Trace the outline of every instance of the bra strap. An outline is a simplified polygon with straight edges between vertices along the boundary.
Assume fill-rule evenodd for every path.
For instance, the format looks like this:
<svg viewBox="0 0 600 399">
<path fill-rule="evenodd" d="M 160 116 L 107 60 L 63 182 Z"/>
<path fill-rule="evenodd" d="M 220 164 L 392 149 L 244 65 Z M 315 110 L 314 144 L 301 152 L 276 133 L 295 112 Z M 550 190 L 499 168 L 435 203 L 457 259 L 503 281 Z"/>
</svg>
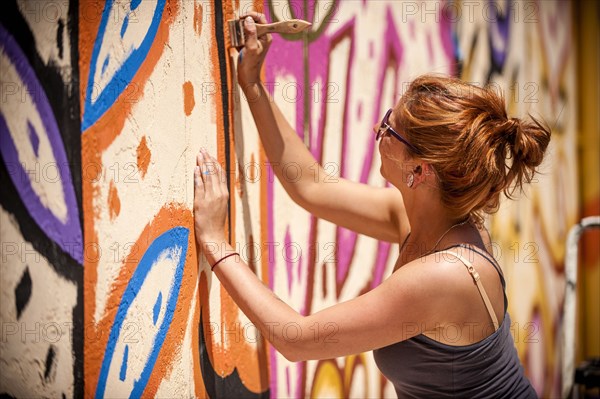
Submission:
<svg viewBox="0 0 600 399">
<path fill-rule="evenodd" d="M 495 330 L 498 330 L 499 326 L 498 320 L 495 313 L 488 296 L 480 280 L 480 276 L 473 266 L 471 262 L 470 262 L 462 256 L 458 254 L 453 251 L 442 251 L 437 254 L 442 254 L 446 253 L 454 256 L 460 260 L 465 266 L 473 279 L 484 302 L 490 317 L 492 320 Z"/>
</svg>

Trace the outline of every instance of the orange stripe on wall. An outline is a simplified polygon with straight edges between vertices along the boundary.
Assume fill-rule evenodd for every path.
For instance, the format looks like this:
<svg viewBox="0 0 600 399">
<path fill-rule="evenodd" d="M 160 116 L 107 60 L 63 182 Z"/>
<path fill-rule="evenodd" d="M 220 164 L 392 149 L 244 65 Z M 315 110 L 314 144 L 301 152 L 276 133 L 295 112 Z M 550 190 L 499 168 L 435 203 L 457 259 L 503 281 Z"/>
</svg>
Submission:
<svg viewBox="0 0 600 399">
<path fill-rule="evenodd" d="M 108 340 L 108 334 L 113 324 L 124 292 L 141 258 L 154 239 L 164 232 L 176 226 L 183 226 L 193 232 L 193 218 L 190 210 L 181 208 L 170 206 L 163 208 L 158 212 L 153 221 L 146 226 L 133 246 L 136 250 L 129 254 L 124 261 L 119 274 L 111 287 L 109 297 L 106 303 L 106 312 L 96 325 L 92 324 L 86 332 L 86 366 L 85 371 L 86 397 L 93 397 L 95 392 L 99 374 Z M 144 394 L 148 396 L 154 396 L 160 384 L 172 367 L 177 348 L 181 347 L 184 336 L 181 332 L 186 330 L 186 326 L 189 315 L 191 302 L 197 279 L 197 259 L 195 251 L 188 250 L 184 268 L 182 284 L 175 312 L 170 327 L 147 385 Z M 193 233 L 188 236 L 188 248 L 194 248 Z M 88 301 L 94 301 L 94 297 L 88 297 Z"/>
<path fill-rule="evenodd" d="M 144 397 L 155 397 L 160 384 L 171 372 L 175 358 L 175 354 L 181 355 L 181 351 L 187 349 L 182 347 L 182 344 L 187 326 L 193 296 L 198 279 L 198 261 L 196 251 L 192 250 L 195 246 L 193 231 L 193 216 L 191 211 L 187 209 L 180 210 L 163 208 L 156 217 L 154 229 L 157 235 L 175 226 L 182 226 L 189 229 L 187 258 L 185 263 L 182 284 L 177 302 L 176 309 L 170 326 L 144 393 Z M 197 359 L 199 351 L 192 354 Z M 198 342 L 193 336 L 192 341 Z M 153 239 L 147 243 L 151 244 Z"/>
<path fill-rule="evenodd" d="M 97 135 L 97 147 L 99 151 L 105 150 L 122 131 L 125 121 L 130 114 L 132 108 L 142 97 L 145 85 L 159 60 L 168 41 L 170 28 L 179 10 L 179 3 L 175 0 L 167 0 L 159 27 L 152 45 L 144 61 L 126 88 L 119 96 L 113 105 L 86 131 Z M 80 9 L 80 39 L 79 43 L 80 57 L 80 90 L 81 118 L 85 110 L 85 96 L 89 73 L 89 69 L 92 52 L 99 26 L 103 5 L 100 9 L 100 15 L 89 23 L 87 19 L 83 19 L 81 14 L 85 12 L 87 6 L 83 5 Z"/>
</svg>

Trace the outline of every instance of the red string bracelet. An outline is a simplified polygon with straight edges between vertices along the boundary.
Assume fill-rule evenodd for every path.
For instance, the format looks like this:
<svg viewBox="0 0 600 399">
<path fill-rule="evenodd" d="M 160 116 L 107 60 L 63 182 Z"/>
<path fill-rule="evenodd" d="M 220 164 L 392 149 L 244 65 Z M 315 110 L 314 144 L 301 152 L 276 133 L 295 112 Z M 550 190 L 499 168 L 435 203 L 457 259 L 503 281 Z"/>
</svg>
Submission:
<svg viewBox="0 0 600 399">
<path fill-rule="evenodd" d="M 232 256 L 237 255 L 239 256 L 239 253 L 235 252 L 230 254 L 229 254 L 225 256 L 218 260 L 215 264 L 211 266 L 211 271 L 214 271 L 214 269 L 219 263 L 228 258 Z"/>
</svg>

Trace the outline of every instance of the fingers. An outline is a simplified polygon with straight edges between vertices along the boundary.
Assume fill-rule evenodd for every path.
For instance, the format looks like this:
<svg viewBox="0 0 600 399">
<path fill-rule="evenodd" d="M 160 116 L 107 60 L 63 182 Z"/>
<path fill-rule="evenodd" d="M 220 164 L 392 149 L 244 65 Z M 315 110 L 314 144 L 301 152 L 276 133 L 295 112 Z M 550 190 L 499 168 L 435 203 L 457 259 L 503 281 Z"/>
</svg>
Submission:
<svg viewBox="0 0 600 399">
<path fill-rule="evenodd" d="M 269 33 L 257 38 L 260 44 L 262 44 L 263 51 L 266 53 L 272 41 L 272 35 Z M 265 24 L 268 23 L 265 14 L 254 12 L 250 12 L 249 15 L 252 16 L 254 20 L 261 24 Z"/>
<path fill-rule="evenodd" d="M 259 48 L 259 42 L 257 39 L 257 34 L 255 22 L 252 16 L 247 16 L 244 21 L 245 45 L 243 49 L 254 52 L 258 52 Z"/>
<path fill-rule="evenodd" d="M 271 34 L 262 35 L 261 37 L 257 37 L 256 28 L 255 22 L 263 24 L 268 23 L 264 14 L 258 13 L 253 11 L 248 13 L 244 20 L 244 27 L 246 39 L 245 40 L 246 44 L 245 45 L 246 48 L 252 51 L 256 51 L 260 52 L 261 49 L 267 50 L 270 45 L 272 38 Z"/>
<path fill-rule="evenodd" d="M 211 161 L 208 154 L 207 154 L 205 149 L 202 149 L 200 155 L 202 159 L 201 165 L 200 165 L 203 176 L 202 175 L 205 189 L 207 193 L 212 194 L 215 192 L 214 176 L 215 172 L 214 169 L 214 165 Z"/>
<path fill-rule="evenodd" d="M 267 23 L 266 17 L 265 14 L 256 12 L 257 11 L 251 11 L 246 14 L 246 15 L 251 17 L 257 22 L 263 24 Z"/>
<path fill-rule="evenodd" d="M 221 166 L 216 158 L 210 156 L 206 150 L 203 147 L 196 157 L 197 164 L 195 171 L 195 183 L 202 186 L 204 192 L 210 194 L 219 194 L 228 195 L 227 180 L 226 172 Z"/>
<path fill-rule="evenodd" d="M 220 181 L 222 182 L 221 189 L 223 194 L 227 196 L 229 195 L 229 193 L 227 185 L 227 179 L 226 172 L 219 164 L 218 169 L 219 173 L 220 171 Z"/>
<path fill-rule="evenodd" d="M 202 180 L 200 167 L 199 166 L 195 166 L 194 171 L 194 184 L 195 190 L 194 192 L 196 197 L 203 198 L 204 196 L 204 186 Z"/>
<path fill-rule="evenodd" d="M 211 166 L 209 176 L 211 180 L 214 193 L 218 195 L 224 196 L 228 196 L 227 178 L 224 170 L 221 166 L 217 159 L 211 156 L 207 153 L 205 153 L 209 162 Z"/>
</svg>

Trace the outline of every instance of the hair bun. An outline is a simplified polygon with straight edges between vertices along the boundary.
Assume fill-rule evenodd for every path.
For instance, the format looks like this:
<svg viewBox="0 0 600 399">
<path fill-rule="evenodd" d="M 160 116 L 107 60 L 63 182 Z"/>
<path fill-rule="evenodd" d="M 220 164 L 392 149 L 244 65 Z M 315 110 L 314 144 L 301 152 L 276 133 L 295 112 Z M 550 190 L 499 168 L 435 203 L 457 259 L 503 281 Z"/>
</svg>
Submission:
<svg viewBox="0 0 600 399">
<path fill-rule="evenodd" d="M 498 210 L 500 195 L 503 191 L 510 199 L 515 190 L 521 190 L 524 183 L 530 182 L 542 160 L 550 139 L 550 130 L 533 117 L 527 118 L 508 118 L 503 94 L 492 87 L 478 87 L 454 78 L 425 75 L 414 80 L 394 109 L 394 123 L 406 134 L 408 141 L 421 151 L 418 158 L 432 165 L 439 179 L 442 202 L 457 219 L 470 215 L 481 221 L 481 213 L 490 213 Z"/>
<path fill-rule="evenodd" d="M 515 117 L 508 119 L 507 121 L 509 124 L 511 129 L 517 129 L 521 126 L 520 125 L 521 122 L 519 118 L 513 118 Z"/>
<path fill-rule="evenodd" d="M 508 140 L 512 147 L 512 152 L 515 154 L 520 154 L 523 152 L 524 148 L 523 149 L 521 122 L 519 118 L 513 118 L 515 117 L 507 119 L 506 123 L 507 127 L 506 128 Z"/>
</svg>

